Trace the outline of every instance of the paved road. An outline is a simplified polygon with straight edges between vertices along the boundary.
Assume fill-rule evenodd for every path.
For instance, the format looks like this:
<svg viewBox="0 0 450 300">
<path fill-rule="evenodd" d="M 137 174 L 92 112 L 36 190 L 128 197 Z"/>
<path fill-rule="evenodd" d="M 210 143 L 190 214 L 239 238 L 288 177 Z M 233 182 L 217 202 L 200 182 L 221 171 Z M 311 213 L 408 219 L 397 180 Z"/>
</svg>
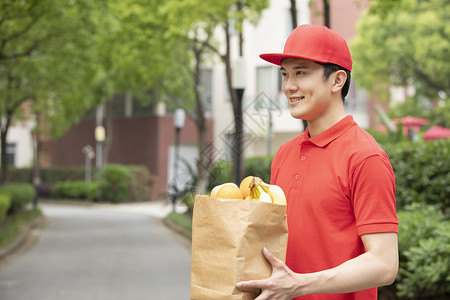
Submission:
<svg viewBox="0 0 450 300">
<path fill-rule="evenodd" d="M 155 299 L 185 300 L 189 299 L 190 264 L 190 249 L 188 243 L 161 224 L 160 218 L 165 215 L 170 207 L 163 204 L 156 204 L 108 206 L 103 205 L 94 207 L 53 205 L 40 205 L 47 217 L 47 224 L 37 232 L 36 242 L 26 251 L 0 267 L 0 300 L 98 300 Z"/>
</svg>

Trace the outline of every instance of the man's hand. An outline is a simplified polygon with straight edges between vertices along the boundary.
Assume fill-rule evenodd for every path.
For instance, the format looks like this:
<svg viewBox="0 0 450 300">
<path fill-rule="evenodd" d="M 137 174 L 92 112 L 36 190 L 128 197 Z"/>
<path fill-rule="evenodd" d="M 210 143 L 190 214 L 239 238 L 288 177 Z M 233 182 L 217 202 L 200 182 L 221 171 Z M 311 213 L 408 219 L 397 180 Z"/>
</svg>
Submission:
<svg viewBox="0 0 450 300">
<path fill-rule="evenodd" d="M 263 252 L 265 257 L 270 263 L 272 266 L 272 274 L 269 278 L 261 280 L 253 280 L 240 282 L 236 284 L 236 287 L 243 290 L 250 288 L 256 288 L 261 289 L 261 294 L 254 300 L 264 300 L 268 299 L 273 300 L 289 300 L 299 295 L 295 295 L 295 290 L 299 285 L 297 275 L 286 266 L 285 263 L 277 258 L 264 247 Z"/>
</svg>

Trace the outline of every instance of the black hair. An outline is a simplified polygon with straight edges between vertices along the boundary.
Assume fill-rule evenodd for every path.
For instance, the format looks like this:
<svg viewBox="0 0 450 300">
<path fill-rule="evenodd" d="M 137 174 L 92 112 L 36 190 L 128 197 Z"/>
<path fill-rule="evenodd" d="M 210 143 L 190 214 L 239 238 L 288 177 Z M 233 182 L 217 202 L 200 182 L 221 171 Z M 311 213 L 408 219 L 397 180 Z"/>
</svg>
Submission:
<svg viewBox="0 0 450 300">
<path fill-rule="evenodd" d="M 345 83 L 342 89 L 341 93 L 343 101 L 345 101 L 345 97 L 347 96 L 350 86 L 351 76 L 351 72 L 348 70 L 338 65 L 331 63 L 317 63 L 323 66 L 323 76 L 326 81 L 329 78 L 331 74 L 337 71 L 342 70 L 346 72 L 347 76 L 347 78 Z"/>
</svg>

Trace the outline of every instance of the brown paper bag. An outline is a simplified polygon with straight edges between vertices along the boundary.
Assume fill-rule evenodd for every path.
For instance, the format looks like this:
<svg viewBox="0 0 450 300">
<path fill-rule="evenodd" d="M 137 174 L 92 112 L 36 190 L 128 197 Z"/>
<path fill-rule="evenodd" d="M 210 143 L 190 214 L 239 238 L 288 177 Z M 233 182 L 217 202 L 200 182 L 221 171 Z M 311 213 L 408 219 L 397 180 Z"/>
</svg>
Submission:
<svg viewBox="0 0 450 300">
<path fill-rule="evenodd" d="M 246 300 L 255 299 L 260 291 L 244 292 L 235 288 L 235 284 L 240 281 L 269 278 L 271 274 L 271 265 L 264 257 L 262 251 L 264 247 L 281 260 L 285 261 L 286 254 L 287 238 L 286 206 L 246 200 L 221 199 L 197 194 L 194 207 L 192 230 L 191 286 L 191 300 Z"/>
</svg>

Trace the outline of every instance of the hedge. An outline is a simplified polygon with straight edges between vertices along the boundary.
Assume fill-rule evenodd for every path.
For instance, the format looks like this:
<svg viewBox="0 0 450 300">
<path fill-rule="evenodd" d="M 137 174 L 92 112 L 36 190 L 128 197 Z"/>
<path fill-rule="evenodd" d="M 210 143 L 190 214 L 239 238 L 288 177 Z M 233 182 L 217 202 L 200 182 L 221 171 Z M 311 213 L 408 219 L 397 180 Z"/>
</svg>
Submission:
<svg viewBox="0 0 450 300">
<path fill-rule="evenodd" d="M 5 194 L 0 194 L 0 224 L 5 220 L 7 213 L 11 203 L 9 196 Z"/>
<path fill-rule="evenodd" d="M 148 168 L 144 166 L 140 166 L 132 165 L 127 167 L 130 172 L 131 177 L 130 182 L 130 201 L 145 201 L 149 200 L 150 194 L 150 186 L 151 176 Z"/>
<path fill-rule="evenodd" d="M 445 139 L 429 142 L 422 142 L 384 145 L 383 147 L 389 156 L 394 170 L 396 181 L 396 191 L 397 207 L 400 208 L 413 203 L 425 203 L 439 206 L 442 210 L 446 210 L 450 205 L 450 139 Z"/>
<path fill-rule="evenodd" d="M 244 166 L 244 170 L 243 177 L 251 175 L 260 177 L 264 181 L 268 183 L 270 182 L 270 167 L 273 157 L 274 156 L 258 156 L 245 159 Z M 209 176 L 209 184 L 208 188 L 211 189 L 215 186 L 223 183 L 232 181 L 233 163 L 229 161 L 219 161 L 213 165 L 210 171 Z"/>
<path fill-rule="evenodd" d="M 130 201 L 130 197 L 131 173 L 127 167 L 119 165 L 108 165 L 103 167 L 100 173 L 100 188 L 102 192 L 102 200 L 109 201 L 107 202 L 117 203 L 126 201 Z"/>
<path fill-rule="evenodd" d="M 415 203 L 405 207 L 403 210 L 398 213 L 399 223 L 399 243 L 400 265 L 399 272 L 395 286 L 397 296 L 412 299 L 440 299 L 450 295 L 450 222 L 438 206 L 421 203 Z"/>
<path fill-rule="evenodd" d="M 34 187 L 30 184 L 22 183 L 11 183 L 0 187 L 0 194 L 4 194 L 8 196 L 11 202 L 7 214 L 10 215 L 14 214 L 24 209 L 27 204 L 31 203 L 34 199 L 35 195 L 35 191 Z"/>
<path fill-rule="evenodd" d="M 147 167 L 139 165 L 121 165 L 114 164 L 104 166 L 101 176 L 96 170 L 93 170 L 93 178 L 99 179 L 103 178 L 104 200 L 113 202 L 130 201 L 145 201 L 149 199 L 150 195 L 150 184 L 151 176 Z M 41 171 L 41 178 L 42 184 L 36 187 L 39 196 L 45 198 L 52 197 L 77 199 L 95 199 L 98 194 L 98 187 L 93 184 L 83 184 L 84 180 L 84 167 L 59 167 L 43 168 Z M 31 182 L 31 169 L 27 168 L 11 168 L 9 171 L 9 181 L 16 182 L 27 183 Z M 123 177 L 126 182 L 128 192 L 122 191 L 120 195 L 115 195 L 114 192 L 118 187 L 118 181 L 112 178 L 117 176 L 117 170 L 123 168 L 128 175 Z"/>
<path fill-rule="evenodd" d="M 97 196 L 98 190 L 98 184 L 89 182 L 81 181 L 63 181 L 55 183 L 51 192 L 51 196 L 55 198 L 61 198 L 94 200 Z"/>
<path fill-rule="evenodd" d="M 41 182 L 45 184 L 53 184 L 59 181 L 73 181 L 84 180 L 85 176 L 85 170 L 83 166 L 70 166 L 68 167 L 58 167 L 42 168 L 40 171 Z M 8 173 L 8 178 L 10 182 L 32 183 L 32 170 L 29 168 L 9 168 Z M 95 172 L 94 168 L 93 170 L 94 174 Z"/>
</svg>

